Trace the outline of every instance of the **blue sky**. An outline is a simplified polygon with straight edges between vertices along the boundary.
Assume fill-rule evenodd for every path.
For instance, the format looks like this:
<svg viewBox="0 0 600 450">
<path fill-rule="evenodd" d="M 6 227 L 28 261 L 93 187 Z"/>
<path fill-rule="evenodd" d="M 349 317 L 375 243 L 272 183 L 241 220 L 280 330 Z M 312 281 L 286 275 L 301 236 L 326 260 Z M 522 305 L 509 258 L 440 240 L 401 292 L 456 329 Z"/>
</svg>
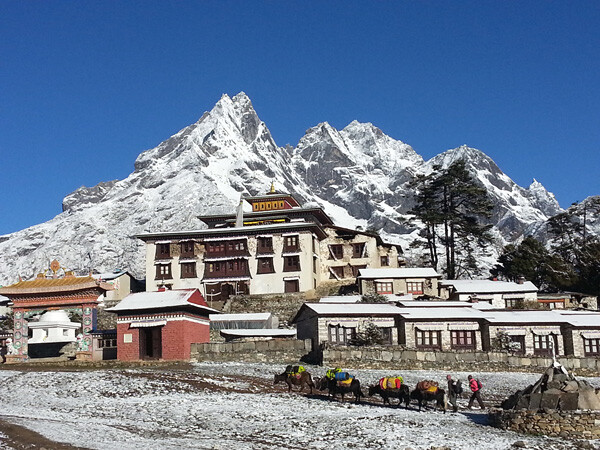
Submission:
<svg viewBox="0 0 600 450">
<path fill-rule="evenodd" d="M 600 2 L 508 1 L 372 1 L 285 2 L 281 1 L 107 1 L 0 2 L 0 235 L 49 220 L 61 211 L 62 198 L 80 186 L 127 177 L 138 154 L 154 146 L 196 120 L 224 94 L 247 93 L 279 145 L 296 144 L 307 129 L 324 120 L 341 129 L 354 119 L 375 124 L 391 137 L 405 141 L 426 158 L 466 143 L 487 153 L 516 183 L 527 187 L 534 177 L 555 194 L 563 207 L 600 192 L 600 30 Z"/>
</svg>

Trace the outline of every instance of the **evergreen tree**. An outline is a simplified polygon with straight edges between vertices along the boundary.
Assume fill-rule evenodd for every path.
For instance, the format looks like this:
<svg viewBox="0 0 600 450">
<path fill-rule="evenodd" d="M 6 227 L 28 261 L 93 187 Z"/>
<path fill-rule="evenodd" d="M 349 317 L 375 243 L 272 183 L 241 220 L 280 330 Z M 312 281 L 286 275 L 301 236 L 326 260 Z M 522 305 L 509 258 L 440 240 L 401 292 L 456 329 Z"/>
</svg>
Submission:
<svg viewBox="0 0 600 450">
<path fill-rule="evenodd" d="M 445 171 L 436 165 L 432 174 L 418 177 L 411 186 L 417 190 L 415 207 L 409 212 L 423 223 L 424 227 L 421 235 L 424 240 L 424 246 L 429 252 L 432 266 L 436 269 L 439 262 L 437 253 L 438 243 L 443 246 L 446 266 L 446 274 L 449 279 L 472 275 L 478 268 L 474 250 L 484 250 L 491 241 L 489 230 L 492 226 L 481 221 L 489 218 L 493 207 L 485 189 L 477 185 L 465 167 L 464 160 L 453 162 Z"/>
<path fill-rule="evenodd" d="M 559 254 L 551 254 L 542 243 L 531 237 L 527 237 L 517 246 L 510 244 L 506 246 L 498 259 L 498 263 L 490 272 L 493 276 L 502 278 L 512 281 L 516 281 L 521 277 L 531 281 L 541 290 L 551 290 L 564 289 L 572 285 L 576 279 L 576 275 L 572 266 L 563 260 Z"/>
</svg>

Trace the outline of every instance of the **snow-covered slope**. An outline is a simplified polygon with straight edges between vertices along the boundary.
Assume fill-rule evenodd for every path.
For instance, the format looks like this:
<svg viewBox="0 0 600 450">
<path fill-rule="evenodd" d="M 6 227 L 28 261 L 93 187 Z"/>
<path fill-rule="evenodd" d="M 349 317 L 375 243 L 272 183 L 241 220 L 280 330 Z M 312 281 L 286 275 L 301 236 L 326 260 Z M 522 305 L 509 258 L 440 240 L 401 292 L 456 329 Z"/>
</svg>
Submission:
<svg viewBox="0 0 600 450">
<path fill-rule="evenodd" d="M 480 151 L 466 147 L 450 150 L 426 162 L 407 144 L 391 138 L 370 123 L 351 122 L 344 130 L 337 130 L 324 122 L 308 130 L 296 147 L 278 147 L 265 124 L 259 119 L 248 97 L 242 92 L 232 98 L 224 94 L 211 111 L 204 113 L 198 122 L 185 128 L 156 147 L 141 153 L 135 162 L 135 170 L 124 180 L 104 182 L 90 188 L 82 187 L 64 198 L 63 212 L 48 222 L 0 237 L 0 284 L 13 283 L 19 275 L 28 278 L 46 267 L 55 257 L 66 267 L 76 270 L 127 268 L 138 276 L 143 276 L 144 259 L 142 243 L 133 237 L 142 232 L 200 228 L 204 226 L 197 216 L 216 213 L 233 212 L 241 194 L 258 194 L 266 191 L 273 180 L 277 189 L 294 193 L 301 201 L 319 203 L 341 226 L 377 229 L 388 239 L 407 245 L 415 231 L 402 222 L 402 216 L 412 207 L 412 194 L 407 185 L 417 173 L 427 173 L 436 164 L 446 166 L 458 158 L 466 159 L 468 167 L 495 200 L 494 222 L 498 236 L 507 241 L 517 239 L 529 229 L 536 227 L 561 209 L 553 196 L 536 181 L 527 189 L 516 185 L 492 160 Z"/>
</svg>

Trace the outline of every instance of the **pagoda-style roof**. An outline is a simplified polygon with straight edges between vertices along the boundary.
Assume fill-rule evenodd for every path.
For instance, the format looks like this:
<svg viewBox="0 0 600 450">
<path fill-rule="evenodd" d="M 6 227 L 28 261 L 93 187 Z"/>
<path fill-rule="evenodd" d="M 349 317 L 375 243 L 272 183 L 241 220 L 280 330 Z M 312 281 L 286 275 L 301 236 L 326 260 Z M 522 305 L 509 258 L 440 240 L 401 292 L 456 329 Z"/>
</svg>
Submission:
<svg viewBox="0 0 600 450">
<path fill-rule="evenodd" d="M 70 276 L 62 278 L 49 278 L 39 277 L 33 280 L 20 281 L 12 285 L 0 288 L 0 294 L 9 297 L 16 295 L 39 294 L 51 293 L 70 292 L 91 289 L 98 289 L 101 291 L 106 291 L 115 289 L 110 285 L 96 280 L 91 276 L 80 277 Z"/>
<path fill-rule="evenodd" d="M 309 222 L 313 222 L 322 225 L 332 225 L 334 221 L 320 208 L 295 208 L 291 209 L 251 212 L 244 212 L 243 219 L 246 227 L 251 225 L 247 225 L 248 221 L 253 224 L 260 221 L 281 221 L 290 222 L 296 219 L 303 219 Z M 214 228 L 218 226 L 222 226 L 227 224 L 234 225 L 236 217 L 234 214 L 221 214 L 219 215 L 212 215 L 199 217 L 200 220 L 207 224 L 209 228 Z"/>
</svg>

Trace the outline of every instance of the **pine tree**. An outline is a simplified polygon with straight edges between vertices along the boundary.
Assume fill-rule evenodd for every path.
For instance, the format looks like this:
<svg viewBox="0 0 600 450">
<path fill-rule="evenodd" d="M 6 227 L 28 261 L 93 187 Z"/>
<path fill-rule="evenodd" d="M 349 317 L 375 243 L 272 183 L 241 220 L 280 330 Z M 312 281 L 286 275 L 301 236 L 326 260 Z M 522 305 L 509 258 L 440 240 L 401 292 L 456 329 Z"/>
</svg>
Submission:
<svg viewBox="0 0 600 450">
<path fill-rule="evenodd" d="M 438 261 L 437 249 L 439 243 L 443 246 L 446 265 L 446 275 L 450 279 L 471 275 L 478 269 L 474 251 L 485 249 L 492 239 L 489 233 L 490 225 L 481 222 L 490 217 L 493 206 L 485 189 L 477 185 L 466 169 L 464 161 L 460 160 L 453 163 L 445 170 L 436 165 L 432 174 L 419 177 L 412 186 L 417 190 L 415 207 L 409 212 L 424 224 L 422 236 L 425 240 L 424 244 L 429 252 L 432 266 L 437 269 Z"/>
</svg>

